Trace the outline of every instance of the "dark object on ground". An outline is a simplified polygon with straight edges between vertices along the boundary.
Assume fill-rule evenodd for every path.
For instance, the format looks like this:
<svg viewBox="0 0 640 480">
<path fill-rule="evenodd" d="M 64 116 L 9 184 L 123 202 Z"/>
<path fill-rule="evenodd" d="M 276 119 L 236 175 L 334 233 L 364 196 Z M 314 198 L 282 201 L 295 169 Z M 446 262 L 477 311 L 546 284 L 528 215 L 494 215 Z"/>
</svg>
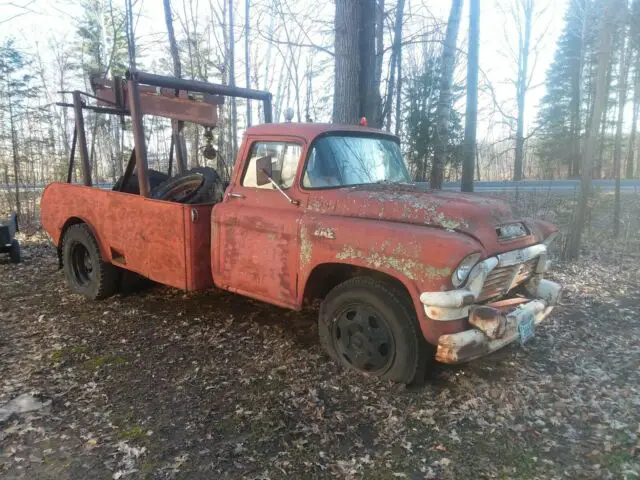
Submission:
<svg viewBox="0 0 640 480">
<path fill-rule="evenodd" d="M 221 201 L 224 194 L 224 183 L 215 170 L 215 169 L 207 167 L 197 167 L 167 180 L 155 188 L 152 188 L 151 195 L 152 198 L 180 203 L 194 204 L 217 203 Z"/>
<path fill-rule="evenodd" d="M 140 194 L 138 177 L 136 173 L 132 173 L 124 188 L 121 188 L 124 177 L 120 177 L 114 185 L 112 189 L 114 191 L 120 191 L 124 193 L 136 194 Z M 169 175 L 162 172 L 150 169 L 148 173 L 150 186 L 153 189 L 162 183 L 169 179 Z"/>
<path fill-rule="evenodd" d="M 18 263 L 21 261 L 20 248 L 19 242 L 14 238 L 15 234 L 18 230 L 18 224 L 17 215 L 14 213 L 9 215 L 8 220 L 5 222 L 0 221 L 0 253 L 9 254 L 10 260 L 13 263 Z"/>
</svg>

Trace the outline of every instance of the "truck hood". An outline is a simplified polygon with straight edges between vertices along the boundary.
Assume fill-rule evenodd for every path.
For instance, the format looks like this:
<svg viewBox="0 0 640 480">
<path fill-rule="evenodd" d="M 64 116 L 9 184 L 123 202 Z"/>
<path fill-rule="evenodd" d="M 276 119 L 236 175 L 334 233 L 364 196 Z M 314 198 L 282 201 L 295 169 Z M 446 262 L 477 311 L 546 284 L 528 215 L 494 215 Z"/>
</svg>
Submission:
<svg viewBox="0 0 640 480">
<path fill-rule="evenodd" d="M 309 202 L 308 208 L 313 211 L 328 214 L 391 221 L 440 228 L 463 233 L 472 237 L 481 243 L 489 255 L 502 251 L 507 251 L 540 242 L 556 229 L 550 224 L 543 221 L 515 218 L 509 205 L 503 201 L 478 194 L 467 194 L 426 189 L 414 184 L 375 184 L 337 189 L 315 191 Z M 498 241 L 497 227 L 516 222 L 525 223 L 530 235 L 511 241 Z"/>
</svg>

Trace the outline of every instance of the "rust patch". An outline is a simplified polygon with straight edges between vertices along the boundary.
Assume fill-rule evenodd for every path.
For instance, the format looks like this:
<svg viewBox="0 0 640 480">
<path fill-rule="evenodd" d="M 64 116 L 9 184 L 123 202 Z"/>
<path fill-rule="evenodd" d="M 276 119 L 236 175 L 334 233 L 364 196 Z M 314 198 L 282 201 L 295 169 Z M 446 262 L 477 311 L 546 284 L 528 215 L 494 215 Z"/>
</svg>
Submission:
<svg viewBox="0 0 640 480">
<path fill-rule="evenodd" d="M 300 263 L 301 267 L 305 267 L 309 265 L 312 255 L 312 243 L 310 238 L 306 227 L 302 225 L 300 233 Z"/>
<path fill-rule="evenodd" d="M 471 309 L 469 317 L 469 323 L 483 332 L 488 337 L 493 340 L 501 338 L 505 335 L 507 321 L 506 317 L 500 310 L 487 306 L 478 306 Z"/>
<path fill-rule="evenodd" d="M 441 278 L 445 278 L 451 275 L 451 269 L 447 267 L 439 268 L 424 264 L 415 260 L 408 258 L 402 258 L 385 254 L 379 251 L 372 249 L 368 252 L 354 248 L 350 246 L 345 246 L 335 257 L 340 260 L 361 260 L 368 266 L 376 269 L 383 268 L 394 270 L 413 280 L 428 278 L 432 279 Z"/>
<path fill-rule="evenodd" d="M 461 228 L 466 229 L 470 228 L 467 222 L 463 220 L 445 216 L 442 212 L 439 212 L 433 220 L 438 224 L 447 230 L 453 231 Z"/>
</svg>

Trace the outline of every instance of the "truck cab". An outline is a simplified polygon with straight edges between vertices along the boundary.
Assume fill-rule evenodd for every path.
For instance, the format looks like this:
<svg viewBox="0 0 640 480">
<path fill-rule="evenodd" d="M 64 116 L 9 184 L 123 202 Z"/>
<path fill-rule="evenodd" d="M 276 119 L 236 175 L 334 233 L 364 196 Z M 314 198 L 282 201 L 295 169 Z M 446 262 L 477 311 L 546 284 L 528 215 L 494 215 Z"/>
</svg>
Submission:
<svg viewBox="0 0 640 480">
<path fill-rule="evenodd" d="M 65 183 L 52 184 L 42 194 L 42 223 L 57 247 L 71 289 L 92 298 L 101 298 L 115 292 L 118 272 L 127 269 L 161 283 L 189 290 L 216 287 L 298 311 L 307 303 L 320 302 L 318 329 L 320 342 L 330 357 L 347 367 L 367 374 L 407 383 L 417 379 L 433 357 L 445 363 L 459 363 L 485 355 L 517 340 L 527 341 L 559 300 L 560 286 L 543 278 L 549 266 L 547 248 L 557 233 L 554 226 L 544 221 L 514 218 L 508 204 L 479 195 L 433 191 L 412 182 L 404 162 L 397 137 L 379 130 L 364 127 L 313 123 L 262 124 L 246 130 L 228 186 L 217 200 L 197 205 Z"/>
</svg>

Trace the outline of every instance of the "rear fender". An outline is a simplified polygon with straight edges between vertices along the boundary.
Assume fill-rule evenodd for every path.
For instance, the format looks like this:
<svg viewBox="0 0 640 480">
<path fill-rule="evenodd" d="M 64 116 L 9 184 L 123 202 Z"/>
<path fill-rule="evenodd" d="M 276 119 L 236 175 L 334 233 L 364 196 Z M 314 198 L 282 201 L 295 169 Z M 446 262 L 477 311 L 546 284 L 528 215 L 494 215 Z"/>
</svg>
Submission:
<svg viewBox="0 0 640 480">
<path fill-rule="evenodd" d="M 70 202 L 61 200 L 66 199 L 73 194 L 73 189 L 82 188 L 91 188 L 77 185 L 62 183 L 52 183 L 46 187 L 43 193 L 41 201 L 41 221 L 43 227 L 50 237 L 53 244 L 57 247 L 59 260 L 61 256 L 62 241 L 64 234 L 69 227 L 73 225 L 82 223 L 86 224 L 92 233 L 98 244 L 103 260 L 107 261 L 111 261 L 111 256 L 101 236 L 86 214 L 87 205 L 83 205 L 76 208 L 68 206 Z"/>
</svg>

